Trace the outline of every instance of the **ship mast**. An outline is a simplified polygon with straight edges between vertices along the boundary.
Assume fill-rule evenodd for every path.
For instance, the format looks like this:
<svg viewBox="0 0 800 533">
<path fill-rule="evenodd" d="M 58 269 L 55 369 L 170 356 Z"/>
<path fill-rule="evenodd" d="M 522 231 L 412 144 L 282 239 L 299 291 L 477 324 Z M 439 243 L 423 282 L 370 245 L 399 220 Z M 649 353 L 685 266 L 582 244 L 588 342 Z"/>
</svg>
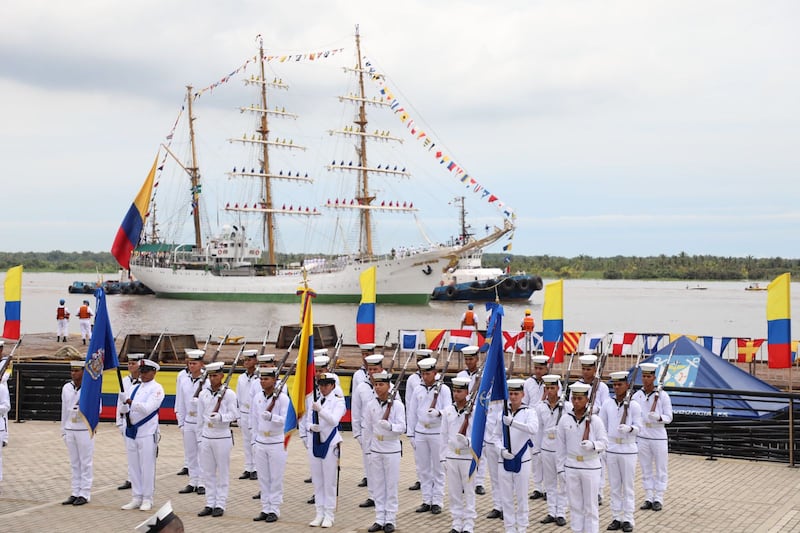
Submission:
<svg viewBox="0 0 800 533">
<path fill-rule="evenodd" d="M 187 105 L 191 151 L 192 155 L 191 166 L 185 168 L 189 174 L 191 182 L 194 231 L 195 231 L 195 246 L 198 251 L 202 249 L 202 237 L 200 223 L 199 195 L 200 193 L 199 178 L 200 180 L 197 158 L 194 128 L 193 127 L 194 118 L 192 110 L 192 86 L 187 86 Z"/>
<path fill-rule="evenodd" d="M 260 126 L 257 131 L 262 141 L 265 141 L 261 144 L 262 152 L 262 164 L 265 177 L 263 181 L 264 185 L 264 196 L 263 229 L 266 240 L 268 264 L 272 265 L 276 264 L 275 249 L 274 223 L 272 191 L 272 186 L 270 177 L 269 152 L 267 141 L 269 132 L 268 123 L 268 113 L 265 112 L 260 114 Z M 263 40 L 259 40 L 260 79 L 265 81 L 265 64 L 264 57 Z M 267 87 L 266 83 L 260 83 L 260 101 L 262 109 L 267 110 Z"/>
<path fill-rule="evenodd" d="M 353 122 L 359 126 L 360 137 L 357 149 L 360 171 L 357 200 L 360 206 L 369 206 L 375 198 L 369 194 L 369 174 L 367 168 L 367 160 L 366 151 L 367 141 L 366 97 L 364 85 L 364 75 L 360 45 L 360 32 L 357 24 L 355 36 L 356 42 L 357 64 L 356 70 L 358 77 L 359 94 L 360 100 L 358 107 L 358 118 Z M 360 209 L 360 237 L 359 247 L 362 257 L 373 257 L 371 218 L 370 209 Z"/>
</svg>

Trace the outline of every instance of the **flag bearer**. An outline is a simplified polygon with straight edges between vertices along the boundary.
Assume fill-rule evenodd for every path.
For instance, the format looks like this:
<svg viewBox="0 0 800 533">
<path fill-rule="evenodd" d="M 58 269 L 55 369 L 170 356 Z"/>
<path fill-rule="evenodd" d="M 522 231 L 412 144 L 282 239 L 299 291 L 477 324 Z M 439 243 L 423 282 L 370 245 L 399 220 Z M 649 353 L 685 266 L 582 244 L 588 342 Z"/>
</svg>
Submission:
<svg viewBox="0 0 800 533">
<path fill-rule="evenodd" d="M 78 311 L 79 322 L 81 338 L 82 338 L 82 344 L 87 345 L 87 340 L 91 340 L 91 320 L 94 315 L 94 313 L 89 304 L 89 300 L 83 300 L 82 304 Z"/>
<path fill-rule="evenodd" d="M 80 506 L 89 502 L 93 475 L 93 464 L 92 464 L 94 441 L 87 425 L 82 418 L 79 408 L 80 392 L 85 365 L 85 361 L 70 361 L 71 380 L 63 385 L 61 396 L 61 435 L 66 444 L 68 450 L 71 468 L 72 495 L 61 504 Z"/>
<path fill-rule="evenodd" d="M 200 392 L 198 410 L 198 422 L 202 424 L 199 454 L 203 484 L 206 488 L 206 505 L 197 515 L 218 517 L 223 516 L 228 496 L 230 459 L 233 442 L 233 438 L 230 423 L 238 419 L 238 410 L 236 393 L 223 384 L 223 362 L 214 362 L 205 367 L 211 387 Z"/>
<path fill-rule="evenodd" d="M 524 388 L 524 379 L 509 379 L 508 384 L 509 398 L 508 409 L 502 416 L 501 438 L 499 466 L 499 490 L 502 496 L 504 528 L 506 532 L 525 533 L 529 522 L 528 511 L 528 483 L 531 470 L 530 465 L 531 457 L 530 450 L 538 432 L 538 418 L 533 409 L 529 409 L 523 404 Z"/>
<path fill-rule="evenodd" d="M 627 370 L 610 373 L 615 396 L 603 405 L 599 414 L 608 430 L 608 448 L 606 454 L 606 465 L 611 493 L 611 507 L 612 521 L 607 530 L 621 530 L 627 533 L 633 531 L 634 519 L 634 488 L 637 453 L 636 436 L 641 428 L 641 408 L 638 403 L 629 399 L 627 393 L 629 387 Z"/>
<path fill-rule="evenodd" d="M 668 477 L 668 443 L 665 425 L 673 420 L 672 404 L 669 396 L 665 391 L 657 389 L 655 384 L 656 378 L 655 374 L 658 365 L 651 363 L 641 363 L 640 367 L 643 387 L 633 395 L 633 399 L 641 406 L 643 425 L 638 435 L 639 463 L 641 467 L 643 484 L 645 492 L 645 501 L 639 508 L 644 510 L 651 509 L 658 512 L 662 509 L 664 494 L 667 487 Z"/>
<path fill-rule="evenodd" d="M 475 529 L 475 520 L 477 516 L 475 505 L 474 478 L 470 477 L 469 472 L 473 453 L 467 436 L 472 434 L 472 416 L 468 420 L 464 434 L 460 433 L 466 415 L 467 399 L 469 392 L 470 378 L 456 377 L 452 379 L 452 391 L 454 402 L 445 408 L 442 414 L 441 444 L 441 455 L 446 461 L 448 504 L 452 519 L 452 528 L 450 533 L 472 533 Z"/>
<path fill-rule="evenodd" d="M 178 426 L 182 434 L 185 461 L 189 478 L 187 485 L 177 492 L 184 494 L 196 492 L 201 495 L 205 494 L 205 488 L 199 460 L 199 446 L 203 422 L 199 414 L 199 399 L 195 396 L 202 379 L 204 364 L 203 359 L 205 352 L 200 349 L 190 349 L 185 351 L 188 374 L 183 378 L 177 379 L 176 384 L 178 388 L 174 407 Z M 203 387 L 208 388 L 208 381 Z"/>
<path fill-rule="evenodd" d="M 538 443 L 541 453 L 541 460 L 544 486 L 548 495 L 547 500 L 548 514 L 539 522 L 545 524 L 556 523 L 557 527 L 566 525 L 566 488 L 563 479 L 559 481 L 557 461 L 557 425 L 561 418 L 573 408 L 567 400 L 562 405 L 559 393 L 560 385 L 560 376 L 555 374 L 543 375 L 546 395 L 544 401 L 538 403 L 535 409 L 538 415 L 540 429 Z"/>
<path fill-rule="evenodd" d="M 245 371 L 237 376 L 236 395 L 238 403 L 240 426 L 242 434 L 242 443 L 244 454 L 244 470 L 238 479 L 257 479 L 257 473 L 254 462 L 250 423 L 250 414 L 251 400 L 254 391 L 260 389 L 260 379 L 256 370 L 258 350 L 249 349 L 242 351 L 242 364 Z"/>
<path fill-rule="evenodd" d="M 537 355 L 531 357 L 533 365 L 533 375 L 525 380 L 523 403 L 533 410 L 545 398 L 545 384 L 543 377 L 547 372 L 549 358 L 545 355 Z M 533 491 L 530 496 L 531 501 L 547 497 L 543 482 L 542 466 L 540 450 L 538 446 L 531 450 L 532 456 L 531 464 L 533 483 Z"/>
<path fill-rule="evenodd" d="M 139 366 L 141 361 L 144 357 L 144 353 L 127 353 L 127 359 L 128 375 L 122 379 L 122 391 L 129 395 L 134 387 L 140 383 L 139 374 Z M 123 395 L 119 394 L 117 404 L 117 413 L 116 424 L 119 429 L 123 439 L 123 445 L 125 442 L 126 415 L 122 413 L 122 405 Z M 126 480 L 122 485 L 118 486 L 118 490 L 126 490 L 131 488 L 131 471 L 130 473 L 131 465 L 128 463 L 128 472 Z"/>
</svg>

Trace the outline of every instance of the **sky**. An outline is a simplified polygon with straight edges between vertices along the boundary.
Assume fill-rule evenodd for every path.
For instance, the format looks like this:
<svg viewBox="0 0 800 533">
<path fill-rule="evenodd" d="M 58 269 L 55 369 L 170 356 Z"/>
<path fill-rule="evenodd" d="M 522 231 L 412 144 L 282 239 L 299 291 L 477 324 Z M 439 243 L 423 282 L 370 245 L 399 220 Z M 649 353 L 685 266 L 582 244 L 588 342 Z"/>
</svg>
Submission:
<svg viewBox="0 0 800 533">
<path fill-rule="evenodd" d="M 323 114 L 348 85 L 338 81 L 342 64 L 354 65 L 353 27 L 359 25 L 364 54 L 387 76 L 387 82 L 423 130 L 473 178 L 516 213 L 512 252 L 523 255 L 590 256 L 698 254 L 800 258 L 800 149 L 800 39 L 796 30 L 800 4 L 793 1 L 644 1 L 638 0 L 460 1 L 232 1 L 0 0 L 0 170 L 3 204 L 0 210 L 0 248 L 4 251 L 106 251 L 181 107 L 187 85 L 205 88 L 240 66 L 257 51 L 256 35 L 261 35 L 269 55 L 344 49 L 334 58 L 294 65 L 270 65 L 270 73 L 289 79 L 300 98 L 300 112 L 320 116 L 293 128 L 311 146 L 303 163 L 317 176 L 332 158 L 321 149 L 332 142 L 321 127 L 335 127 Z M 387 116 L 418 176 L 405 184 L 404 195 L 388 184 L 380 192 L 419 205 L 418 220 L 431 240 L 442 241 L 457 231 L 456 197 L 465 195 L 469 221 L 480 236 L 486 225 L 502 225 L 502 213 L 438 162 L 396 117 Z M 205 204 L 214 213 L 228 191 L 211 183 L 231 167 L 225 140 L 212 135 L 240 125 L 237 111 L 243 84 L 235 79 L 196 100 Z M 281 239 L 291 245 L 317 246 L 333 237 L 331 226 L 293 221 Z M 316 203 L 344 190 L 321 177 L 299 199 Z M 385 251 L 400 244 L 399 222 L 390 221 L 378 244 Z M 210 216 L 209 231 L 226 221 Z M 164 170 L 163 185 L 176 173 Z M 322 241 L 307 237 L 309 233 L 326 235 Z M 487 251 L 499 253 L 504 240 Z M 397 157 L 393 148 L 378 154 Z M 171 207 L 165 196 L 156 205 Z"/>
</svg>

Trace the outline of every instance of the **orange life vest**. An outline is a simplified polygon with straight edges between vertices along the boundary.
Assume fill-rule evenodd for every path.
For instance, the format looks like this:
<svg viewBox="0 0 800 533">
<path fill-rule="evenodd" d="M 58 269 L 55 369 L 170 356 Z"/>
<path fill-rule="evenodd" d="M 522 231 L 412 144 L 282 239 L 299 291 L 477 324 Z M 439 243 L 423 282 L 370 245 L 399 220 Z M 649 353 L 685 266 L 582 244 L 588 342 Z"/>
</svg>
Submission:
<svg viewBox="0 0 800 533">
<path fill-rule="evenodd" d="M 469 310 L 467 311 L 466 311 L 464 316 L 463 323 L 466 326 L 472 326 L 476 325 L 475 320 L 475 315 L 473 311 Z"/>
<path fill-rule="evenodd" d="M 522 327 L 523 331 L 528 332 L 533 332 L 535 323 L 533 317 L 529 315 L 525 316 L 522 323 Z"/>
<path fill-rule="evenodd" d="M 82 319 L 86 319 L 90 318 L 91 315 L 90 315 L 88 306 L 84 305 L 83 305 L 79 308 L 78 316 Z"/>
<path fill-rule="evenodd" d="M 66 313 L 66 308 L 62 306 L 61 306 L 57 308 L 57 320 L 68 319 L 70 314 Z"/>
</svg>

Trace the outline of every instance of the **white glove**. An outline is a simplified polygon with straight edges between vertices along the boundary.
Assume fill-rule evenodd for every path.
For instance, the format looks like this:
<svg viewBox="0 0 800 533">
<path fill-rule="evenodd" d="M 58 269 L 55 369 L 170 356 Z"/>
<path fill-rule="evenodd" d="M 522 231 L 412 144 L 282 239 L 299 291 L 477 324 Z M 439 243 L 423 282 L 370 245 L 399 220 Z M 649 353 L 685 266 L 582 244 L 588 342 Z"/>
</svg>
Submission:
<svg viewBox="0 0 800 533">
<path fill-rule="evenodd" d="M 378 421 L 378 426 L 384 431 L 391 431 L 391 424 L 388 420 L 384 420 L 382 419 Z"/>
<path fill-rule="evenodd" d="M 545 429 L 546 433 L 556 433 L 557 431 L 557 430 L 556 426 L 551 426 Z"/>
<path fill-rule="evenodd" d="M 261 413 L 261 415 L 262 419 L 266 421 L 271 421 L 272 419 L 272 413 L 269 411 L 265 411 Z"/>
<path fill-rule="evenodd" d="M 119 402 L 123 404 L 126 403 L 129 398 L 128 392 L 122 391 L 119 394 L 118 398 Z"/>
<path fill-rule="evenodd" d="M 558 484 L 564 487 L 566 486 L 566 477 L 564 472 L 561 472 L 557 473 L 557 478 Z"/>
<path fill-rule="evenodd" d="M 303 444 L 305 449 L 308 449 L 307 437 L 301 437 L 301 440 Z"/>
<path fill-rule="evenodd" d="M 513 417 L 510 415 L 504 415 L 502 419 L 504 425 L 508 426 L 512 426 L 511 425 L 513 421 Z"/>
<path fill-rule="evenodd" d="M 215 424 L 219 422 L 221 422 L 222 417 L 221 417 L 220 413 L 216 412 L 212 412 L 208 417 L 210 422 Z"/>
<path fill-rule="evenodd" d="M 595 447 L 593 442 L 589 440 L 582 440 L 580 444 L 581 448 L 586 451 L 592 451 L 596 448 Z"/>
<path fill-rule="evenodd" d="M 437 409 L 433 408 L 429 408 L 427 411 L 428 416 L 433 417 L 439 417 L 440 415 L 440 411 Z"/>
<path fill-rule="evenodd" d="M 322 410 L 322 406 L 320 402 L 316 401 L 314 402 L 312 402 L 311 407 L 312 410 L 316 412 L 320 412 Z"/>
<path fill-rule="evenodd" d="M 358 435 L 354 435 L 354 437 L 359 443 L 360 445 L 361 443 L 361 436 L 359 433 Z"/>
<path fill-rule="evenodd" d="M 321 432 L 321 428 L 320 424 L 312 424 L 307 428 L 311 431 L 317 433 Z"/>
<path fill-rule="evenodd" d="M 199 400 L 197 399 L 199 398 L 193 397 L 190 399 L 190 403 L 191 407 L 196 408 L 198 404 Z"/>
<path fill-rule="evenodd" d="M 413 450 L 414 448 L 415 450 L 415 437 L 411 436 L 410 435 L 409 440 L 410 444 Z"/>
<path fill-rule="evenodd" d="M 511 460 L 514 458 L 514 454 L 509 451 L 505 448 L 502 448 L 501 452 L 500 453 L 501 457 L 505 460 Z"/>
<path fill-rule="evenodd" d="M 628 433 L 633 431 L 633 429 L 630 425 L 626 424 L 619 424 L 617 430 L 620 433 Z"/>
<path fill-rule="evenodd" d="M 456 444 L 455 448 L 469 448 L 470 444 L 469 438 L 464 435 L 457 433 L 454 437 Z"/>
<path fill-rule="evenodd" d="M 657 413 L 652 411 L 648 413 L 648 419 L 653 422 L 659 422 L 660 420 L 660 415 Z"/>
<path fill-rule="evenodd" d="M 123 415 L 129 413 L 130 411 L 130 406 L 126 404 L 122 404 L 119 409 L 119 413 Z"/>
</svg>

